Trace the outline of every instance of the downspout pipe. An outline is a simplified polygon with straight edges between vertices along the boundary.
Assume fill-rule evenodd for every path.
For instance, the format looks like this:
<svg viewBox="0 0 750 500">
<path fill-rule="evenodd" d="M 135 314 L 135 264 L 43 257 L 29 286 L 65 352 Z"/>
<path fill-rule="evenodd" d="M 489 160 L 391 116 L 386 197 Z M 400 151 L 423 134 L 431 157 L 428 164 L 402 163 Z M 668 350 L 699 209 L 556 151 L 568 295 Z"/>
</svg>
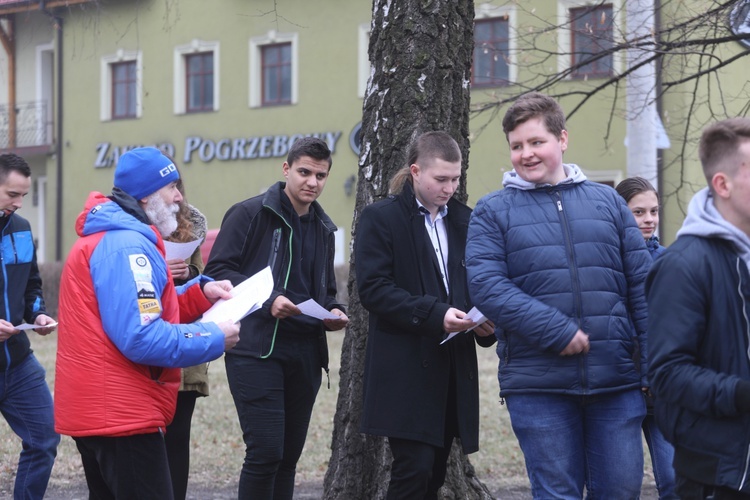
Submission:
<svg viewBox="0 0 750 500">
<path fill-rule="evenodd" d="M 55 141 L 56 173 L 55 227 L 55 258 L 58 262 L 62 260 L 63 196 L 63 80 L 63 19 L 48 10 L 45 5 L 45 0 L 40 0 L 40 10 L 50 17 L 53 21 L 53 27 L 56 36 L 55 51 L 56 66 L 55 79 L 56 90 L 55 97 L 56 110 L 55 123 L 56 136 Z"/>
</svg>

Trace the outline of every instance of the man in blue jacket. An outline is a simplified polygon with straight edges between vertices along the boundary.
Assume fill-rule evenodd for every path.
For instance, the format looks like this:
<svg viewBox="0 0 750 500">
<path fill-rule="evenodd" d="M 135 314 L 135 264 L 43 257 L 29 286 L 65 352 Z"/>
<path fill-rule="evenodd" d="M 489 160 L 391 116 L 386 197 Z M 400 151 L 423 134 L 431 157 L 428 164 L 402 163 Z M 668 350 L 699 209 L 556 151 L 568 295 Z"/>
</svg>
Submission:
<svg viewBox="0 0 750 500">
<path fill-rule="evenodd" d="M 55 321 L 46 314 L 42 291 L 42 284 L 36 260 L 36 251 L 28 221 L 14 212 L 22 207 L 23 197 L 30 191 L 31 171 L 25 159 L 11 153 L 0 155 L 0 226 L 2 233 L 0 266 L 2 270 L 0 277 L 3 293 L 0 314 L 0 410 L 13 431 L 22 439 L 23 447 L 18 464 L 14 490 L 14 499 L 40 499 L 44 496 L 56 454 L 56 449 L 60 439 L 54 430 L 53 401 L 45 380 L 45 371 L 33 354 L 26 333 L 14 327 L 25 322 L 40 326 L 34 330 L 42 336 L 53 332 L 54 327 L 43 327 Z"/>
<path fill-rule="evenodd" d="M 613 188 L 587 180 L 580 167 L 561 161 L 569 144 L 564 115 L 558 103 L 546 95 L 530 92 L 509 107 L 503 121 L 513 169 L 502 178 L 505 189 L 487 195 L 478 202 L 470 222 L 466 252 L 469 289 L 474 305 L 497 324 L 500 394 L 506 400 L 512 426 L 524 454 L 534 498 L 581 499 L 585 485 L 589 499 L 636 499 L 640 493 L 643 471 L 641 424 L 647 411 L 641 391 L 648 384 L 636 368 L 633 358 L 636 338 L 645 357 L 647 312 L 643 284 L 652 261 L 629 207 Z"/>
<path fill-rule="evenodd" d="M 747 270 L 750 259 L 750 118 L 735 118 L 718 122 L 705 129 L 700 140 L 699 155 L 708 186 L 697 193 L 690 202 L 686 218 L 676 240 L 655 263 L 646 283 L 649 308 L 648 326 L 650 334 L 650 377 L 656 397 L 655 417 L 666 437 L 675 447 L 676 488 L 681 499 L 750 499 L 750 319 L 750 275 Z"/>
</svg>

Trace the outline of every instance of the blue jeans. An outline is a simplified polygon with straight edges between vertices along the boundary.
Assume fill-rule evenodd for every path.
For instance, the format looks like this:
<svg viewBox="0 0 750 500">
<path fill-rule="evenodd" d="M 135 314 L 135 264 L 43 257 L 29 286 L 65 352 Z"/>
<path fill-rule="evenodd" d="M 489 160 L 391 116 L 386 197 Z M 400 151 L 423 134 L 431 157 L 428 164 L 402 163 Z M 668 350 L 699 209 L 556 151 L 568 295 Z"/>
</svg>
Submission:
<svg viewBox="0 0 750 500">
<path fill-rule="evenodd" d="M 639 388 L 621 392 L 592 396 L 575 396 L 551 394 L 524 394 L 506 396 L 506 400 L 512 426 L 524 455 L 534 499 L 582 499 L 585 484 L 588 498 L 614 500 L 639 498 L 643 474 L 643 454 L 641 432 L 641 424 L 646 413 L 645 404 Z"/>
<path fill-rule="evenodd" d="M 45 493 L 53 466 L 60 437 L 54 430 L 53 401 L 45 379 L 45 371 L 33 354 L 29 354 L 20 364 L 0 373 L 0 411 L 12 429 L 22 439 L 22 447 L 15 480 L 14 499 L 42 499 Z"/>
<path fill-rule="evenodd" d="M 660 500 L 676 500 L 678 497 L 675 491 L 675 472 L 673 468 L 674 448 L 665 438 L 657 426 L 653 415 L 647 415 L 642 424 L 643 431 L 650 453 L 655 480 Z"/>
</svg>

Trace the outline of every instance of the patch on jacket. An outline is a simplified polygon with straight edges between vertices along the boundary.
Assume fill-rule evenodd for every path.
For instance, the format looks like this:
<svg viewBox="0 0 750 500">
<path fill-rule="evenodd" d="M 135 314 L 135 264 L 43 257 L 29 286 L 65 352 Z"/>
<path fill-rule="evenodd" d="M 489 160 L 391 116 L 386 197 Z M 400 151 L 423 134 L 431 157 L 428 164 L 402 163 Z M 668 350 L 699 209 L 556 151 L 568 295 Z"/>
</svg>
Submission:
<svg viewBox="0 0 750 500">
<path fill-rule="evenodd" d="M 137 293 L 137 300 L 140 319 L 140 324 L 145 325 L 149 324 L 160 316 L 161 312 L 161 306 L 156 297 L 156 293 L 152 281 L 152 269 L 151 264 L 145 254 L 134 254 L 129 256 L 130 268 L 135 282 Z"/>
</svg>

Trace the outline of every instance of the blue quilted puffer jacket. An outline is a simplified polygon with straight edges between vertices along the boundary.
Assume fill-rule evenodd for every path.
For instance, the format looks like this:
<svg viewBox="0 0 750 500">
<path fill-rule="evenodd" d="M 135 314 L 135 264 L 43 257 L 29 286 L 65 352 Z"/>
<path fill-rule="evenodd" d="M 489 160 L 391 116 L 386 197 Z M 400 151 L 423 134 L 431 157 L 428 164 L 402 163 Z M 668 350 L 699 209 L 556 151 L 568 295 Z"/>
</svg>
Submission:
<svg viewBox="0 0 750 500">
<path fill-rule="evenodd" d="M 479 201 L 472 215 L 467 239 L 466 260 L 471 299 L 478 309 L 497 324 L 500 392 L 502 397 L 516 393 L 555 393 L 577 395 L 599 394 L 646 386 L 646 329 L 647 311 L 644 293 L 644 281 L 652 261 L 642 236 L 628 207 L 613 188 L 588 181 L 576 165 L 565 165 L 567 179 L 556 186 L 538 186 L 525 182 L 514 172 L 505 173 L 505 189 L 489 194 Z M 564 357 L 559 354 L 569 343 L 579 328 L 590 337 L 590 352 Z M 633 358 L 636 341 L 640 344 L 642 374 L 637 370 Z"/>
</svg>

